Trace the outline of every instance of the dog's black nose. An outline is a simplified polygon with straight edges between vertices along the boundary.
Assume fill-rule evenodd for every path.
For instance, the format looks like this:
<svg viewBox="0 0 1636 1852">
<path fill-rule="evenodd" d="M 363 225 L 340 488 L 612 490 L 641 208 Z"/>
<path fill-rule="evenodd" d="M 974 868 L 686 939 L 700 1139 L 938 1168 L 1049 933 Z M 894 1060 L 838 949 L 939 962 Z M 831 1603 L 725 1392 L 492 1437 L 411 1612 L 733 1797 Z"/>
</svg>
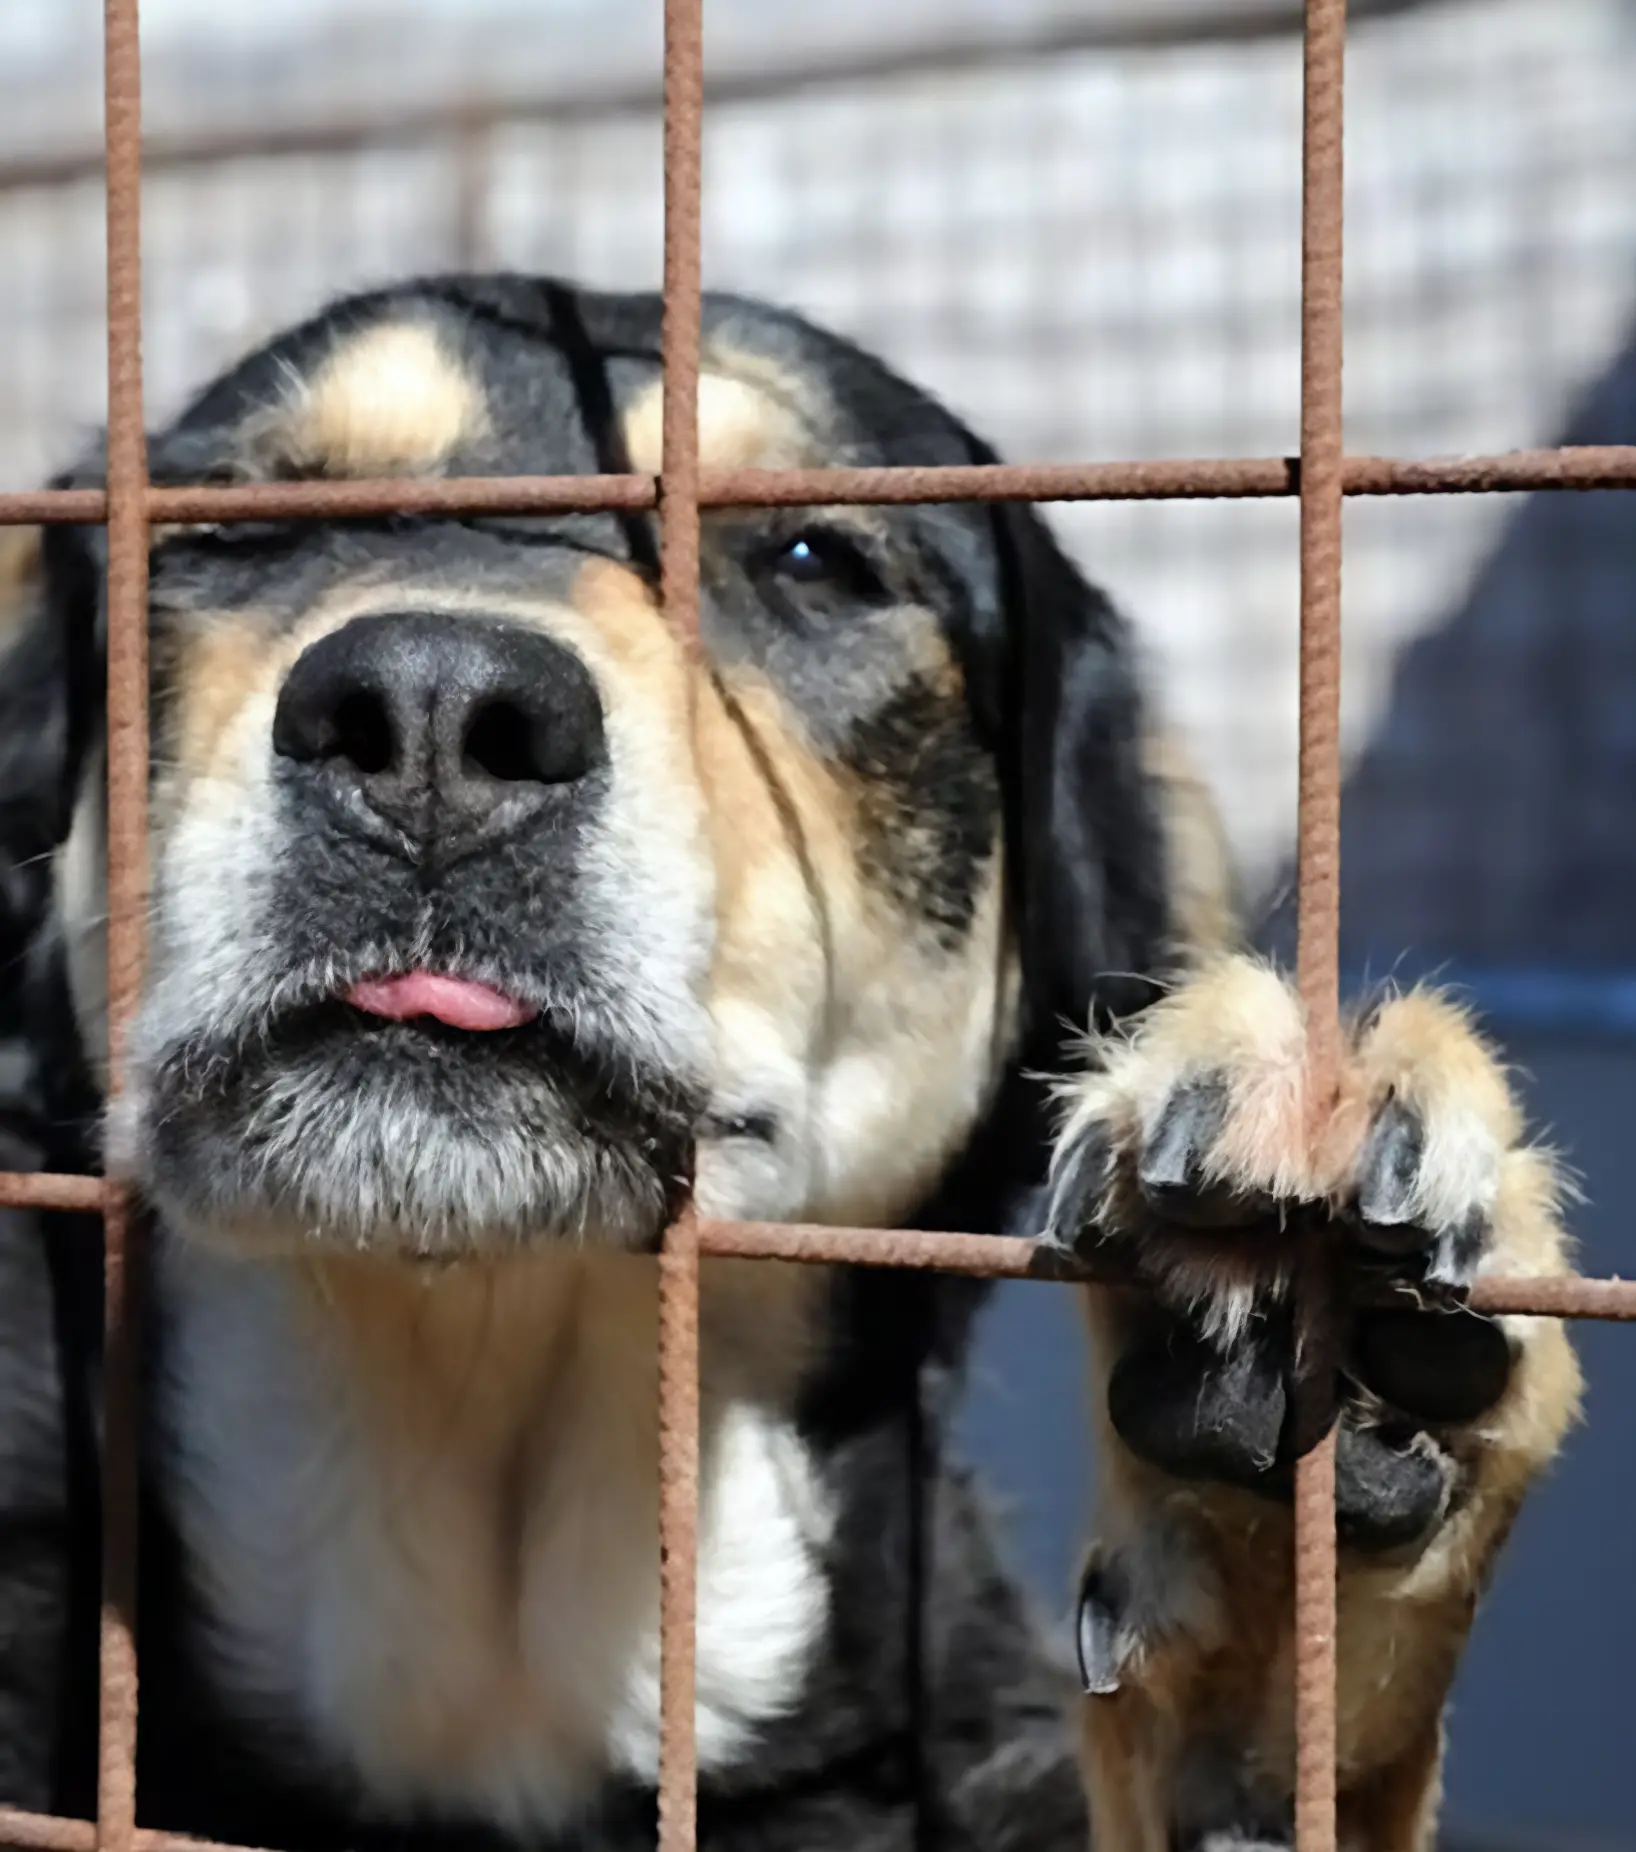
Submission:
<svg viewBox="0 0 1636 1852">
<path fill-rule="evenodd" d="M 492 821 L 511 828 L 548 801 L 550 794 L 583 779 L 607 760 L 602 704 L 585 663 L 561 643 L 516 623 L 452 615 L 407 613 L 359 617 L 311 645 L 295 662 L 280 693 L 273 724 L 273 750 L 286 760 L 318 770 L 340 797 L 358 796 L 377 816 L 425 844 L 479 833 Z"/>
</svg>

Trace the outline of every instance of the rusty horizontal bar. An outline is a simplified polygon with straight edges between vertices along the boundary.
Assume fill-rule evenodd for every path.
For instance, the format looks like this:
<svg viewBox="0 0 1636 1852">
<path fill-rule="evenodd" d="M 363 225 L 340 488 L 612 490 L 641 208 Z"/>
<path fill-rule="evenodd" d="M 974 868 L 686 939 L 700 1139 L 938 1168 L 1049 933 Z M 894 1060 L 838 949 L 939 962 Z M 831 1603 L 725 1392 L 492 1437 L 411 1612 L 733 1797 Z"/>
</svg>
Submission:
<svg viewBox="0 0 1636 1852">
<path fill-rule="evenodd" d="M 1134 1277 L 1126 1263 L 1069 1261 L 1037 1247 L 1031 1239 L 952 1232 L 710 1220 L 698 1222 L 700 1254 L 710 1257 L 730 1257 L 931 1270 L 982 1277 L 1129 1284 Z M 1518 1276 L 1483 1279 L 1473 1288 L 1470 1304 L 1480 1311 L 1616 1321 L 1636 1319 L 1636 1281 L 1604 1278 Z"/>
<path fill-rule="evenodd" d="M 31 1849 L 35 1852 L 97 1852 L 97 1828 L 91 1821 L 37 1813 L 0 1805 L 0 1845 Z M 261 1848 L 239 1846 L 140 1827 L 135 1830 L 132 1843 L 133 1852 L 262 1852 Z"/>
<path fill-rule="evenodd" d="M 1470 1302 L 1474 1309 L 1493 1314 L 1518 1314 L 1583 1319 L 1623 1321 L 1636 1319 L 1636 1281 L 1569 1276 L 1565 1277 L 1483 1279 L 1474 1286 Z"/>
<path fill-rule="evenodd" d="M 9 1806 L 0 1806 L 0 1842 L 10 1846 L 35 1849 L 39 1852 L 96 1852 L 97 1835 L 94 1822 L 35 1813 Z"/>
<path fill-rule="evenodd" d="M 105 520 L 107 499 L 103 490 L 88 489 L 84 490 L 43 490 L 0 493 L 0 526 L 98 524 Z"/>
<path fill-rule="evenodd" d="M 701 1219 L 697 1227 L 701 1255 L 940 1271 L 979 1277 L 1129 1283 L 1128 1267 L 1069 1262 L 1040 1249 L 1028 1238 L 936 1231 L 730 1221 Z M 1472 1291 L 1471 1305 L 1481 1311 L 1617 1321 L 1636 1319 L 1636 1279 L 1565 1277 L 1484 1278 Z M 68 1174 L 0 1172 L 0 1207 L 93 1212 L 104 1208 L 106 1187 L 101 1179 Z"/>
<path fill-rule="evenodd" d="M 1098 499 L 1177 499 L 1278 496 L 1293 492 L 1290 461 L 1273 458 L 1119 463 L 852 467 L 848 468 L 703 470 L 700 502 L 715 507 L 918 504 L 951 501 L 1064 501 Z"/>
<path fill-rule="evenodd" d="M 657 501 L 656 480 L 646 475 L 576 475 L 258 483 L 225 487 L 152 487 L 147 498 L 148 519 L 157 523 L 224 522 L 243 519 L 356 518 L 396 514 L 439 515 L 521 514 L 579 511 L 652 509 Z"/>
<path fill-rule="evenodd" d="M 1100 463 L 786 470 L 702 471 L 701 503 L 713 507 L 1011 500 L 1027 501 L 1242 499 L 1299 495 L 1301 463 L 1293 458 L 1193 459 Z M 1406 459 L 1360 456 L 1345 459 L 1340 469 L 1344 494 L 1373 496 L 1636 487 L 1636 444 L 1543 448 L 1465 457 Z"/>
<path fill-rule="evenodd" d="M 57 1211 L 100 1212 L 107 1201 L 107 1187 L 102 1179 L 80 1175 L 42 1172 L 34 1173 L 0 1172 L 0 1208 L 40 1209 Z"/>
<path fill-rule="evenodd" d="M 933 502 L 1255 499 L 1298 495 L 1301 469 L 1295 458 L 1239 458 L 1065 464 L 776 470 L 701 470 L 699 501 L 705 507 L 916 504 Z M 652 509 L 657 505 L 657 479 L 642 474 L 366 480 L 154 487 L 148 491 L 147 518 L 159 523 L 277 519 L 342 519 L 392 514 L 458 515 Z M 1343 490 L 1350 497 L 1636 488 L 1636 445 L 1543 448 L 1461 457 L 1412 459 L 1354 456 L 1343 465 Z M 0 525 L 96 523 L 106 518 L 106 497 L 100 489 L 0 493 Z"/>
<path fill-rule="evenodd" d="M 703 1220 L 698 1223 L 700 1253 L 713 1257 L 734 1257 L 933 1270 L 997 1278 L 1067 1277 L 1049 1272 L 1050 1263 L 1032 1241 L 1023 1238 L 926 1231 L 831 1227 L 825 1225 Z"/>
<path fill-rule="evenodd" d="M 1498 453 L 1413 460 L 1360 456 L 1348 457 L 1343 464 L 1343 490 L 1348 496 L 1411 495 L 1593 489 L 1636 487 L 1636 445 L 1591 445 L 1529 448 Z"/>
</svg>

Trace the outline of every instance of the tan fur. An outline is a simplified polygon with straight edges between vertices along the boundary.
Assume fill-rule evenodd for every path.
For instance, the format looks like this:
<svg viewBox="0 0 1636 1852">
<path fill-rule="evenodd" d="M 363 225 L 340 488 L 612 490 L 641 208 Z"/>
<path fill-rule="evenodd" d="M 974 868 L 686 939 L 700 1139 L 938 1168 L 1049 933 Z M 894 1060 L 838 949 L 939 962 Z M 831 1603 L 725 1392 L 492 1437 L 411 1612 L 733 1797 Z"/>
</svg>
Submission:
<svg viewBox="0 0 1636 1852">
<path fill-rule="evenodd" d="M 457 452 L 479 441 L 488 429 L 484 391 L 432 327 L 407 321 L 381 323 L 343 341 L 310 378 L 295 381 L 284 400 L 266 414 L 255 437 L 265 459 L 299 471 L 343 478 L 432 473 L 444 467 Z"/>
<path fill-rule="evenodd" d="M 657 1270 L 651 1256 L 553 1251 L 449 1267 L 407 1268 L 394 1259 L 330 1254 L 300 1264 L 309 1288 L 310 1314 L 349 1361 L 350 1371 L 390 1453 L 442 1446 L 451 1412 L 477 1432 L 508 1430 L 533 1399 L 537 1377 L 557 1362 L 567 1333 L 590 1323 L 631 1326 L 630 1346 L 654 1366 Z M 709 1259 L 701 1267 L 701 1325 L 720 1341 L 711 1351 L 704 1388 L 708 1394 L 748 1395 L 774 1405 L 788 1398 L 810 1360 L 813 1271 L 798 1264 Z M 656 1430 L 657 1397 L 629 1417 Z"/>
<path fill-rule="evenodd" d="M 673 690 L 678 714 L 684 706 L 682 684 L 686 669 L 685 653 L 660 616 L 657 598 L 637 573 L 612 561 L 592 559 L 580 570 L 570 594 L 570 603 L 586 627 L 575 640 L 580 643 L 594 633 L 600 654 L 624 676 L 663 681 Z"/>
<path fill-rule="evenodd" d="M 605 1337 L 616 1325 L 607 1312 L 625 1312 L 617 1347 L 630 1361 L 652 1337 L 631 1295 L 607 1295 L 581 1266 L 553 1264 L 470 1265 L 429 1276 L 390 1262 L 331 1258 L 309 1266 L 311 1341 L 338 1363 L 399 1529 L 414 1540 L 410 1553 L 435 1588 L 440 1621 L 454 1608 L 460 1620 L 446 1635 L 460 1641 L 471 1664 L 447 1664 L 443 1683 L 477 1698 L 462 1705 L 441 1704 L 421 1685 L 395 1680 L 396 1705 L 359 1707 L 380 1737 L 375 1757 L 413 1755 L 452 1782 L 493 1743 L 517 1727 L 516 1713 L 530 1702 L 516 1610 L 523 1571 L 526 1507 L 516 1488 L 532 1444 L 544 1439 L 517 1426 L 528 1410 L 552 1407 L 577 1360 L 575 1321 L 597 1313 Z"/>
<path fill-rule="evenodd" d="M 1133 1683 L 1117 1692 L 1086 1701 L 1096 1705 L 1094 1727 L 1088 1718 L 1082 1736 L 1081 1758 L 1089 1803 L 1094 1847 L 1124 1852 L 1128 1849 L 1167 1848 L 1170 1843 L 1166 1797 L 1153 1778 L 1154 1765 L 1168 1766 L 1174 1755 L 1174 1721 L 1167 1705 L 1150 1697 L 1145 1687 Z"/>
<path fill-rule="evenodd" d="M 806 389 L 762 357 L 740 354 L 719 346 L 706 347 L 698 389 L 697 408 L 701 462 L 712 468 L 798 467 L 825 461 L 815 434 L 815 412 Z M 657 473 L 661 463 L 663 424 L 662 387 L 657 381 L 634 399 L 622 418 L 624 442 L 631 469 L 641 473 Z"/>
<path fill-rule="evenodd" d="M 1404 1753 L 1374 1769 L 1366 1781 L 1355 1784 L 1337 1802 L 1338 1838 L 1342 1846 L 1422 1847 L 1432 1845 L 1442 1792 L 1443 1733 L 1440 1721 L 1420 1728 Z"/>
<path fill-rule="evenodd" d="M 197 795 L 201 781 L 235 781 L 230 744 L 241 715 L 257 693 L 269 689 L 287 665 L 277 639 L 248 612 L 213 614 L 170 651 L 169 677 L 174 693 L 159 746 L 160 770 L 151 801 L 151 816 L 161 835 L 173 807 L 186 793 Z"/>
<path fill-rule="evenodd" d="M 1015 995 L 1015 977 L 1002 944 L 999 852 L 973 930 L 958 956 L 924 941 L 864 877 L 856 857 L 858 791 L 813 750 L 795 716 L 773 688 L 753 673 L 702 688 L 697 717 L 697 747 L 719 890 L 711 1009 L 727 1044 L 753 1047 L 789 1018 L 811 1022 L 808 1058 L 815 1068 L 831 1063 L 853 1041 L 859 1055 L 842 1069 L 826 1121 L 810 1128 L 816 1165 L 801 1215 L 812 1220 L 890 1226 L 928 1188 L 968 1130 L 1007 1049 Z"/>
<path fill-rule="evenodd" d="M 1431 1199 L 1493 1166 L 1491 1271 L 1551 1275 L 1568 1268 L 1558 1209 L 1559 1184 L 1548 1154 L 1519 1144 L 1522 1122 L 1502 1069 L 1457 1005 L 1430 992 L 1395 997 L 1349 1035 L 1338 1098 L 1313 1118 L 1306 1086 L 1306 1031 L 1299 1003 L 1285 983 L 1254 960 L 1214 960 L 1153 1010 L 1074 1092 L 1068 1137 L 1094 1117 L 1127 1149 L 1182 1080 L 1213 1074 L 1227 1081 L 1230 1110 L 1205 1167 L 1217 1179 L 1284 1198 L 1345 1202 L 1372 1114 L 1392 1092 L 1424 1114 Z M 1235 1490 L 1180 1485 L 1131 1456 L 1100 1413 L 1103 1471 L 1098 1528 L 1110 1546 L 1148 1559 L 1180 1529 L 1191 1538 L 1191 1561 L 1174 1573 L 1176 1621 L 1122 1670 L 1118 1691 L 1084 1701 L 1084 1756 L 1098 1852 L 1166 1852 L 1178 1761 L 1190 1743 L 1228 1738 L 1276 1783 L 1288 1783 L 1293 1766 L 1292 1540 L 1287 1512 Z M 1413 1561 L 1343 1555 L 1340 1572 L 1338 1718 L 1342 1852 L 1427 1852 L 1440 1780 L 1441 1712 L 1484 1580 L 1532 1478 L 1551 1457 L 1578 1408 L 1579 1366 L 1558 1320 L 1507 1319 L 1520 1353 L 1507 1396 L 1486 1418 L 1448 1441 L 1467 1474 L 1458 1507 Z M 1179 1233 L 1168 1279 L 1183 1296 L 1231 1278 L 1228 1242 Z M 1123 1292 L 1087 1287 L 1086 1308 L 1098 1360 L 1096 1406 L 1104 1408 L 1107 1363 L 1120 1352 L 1131 1308 Z M 1140 1213 L 1116 1184 L 1108 1214 Z"/>
</svg>

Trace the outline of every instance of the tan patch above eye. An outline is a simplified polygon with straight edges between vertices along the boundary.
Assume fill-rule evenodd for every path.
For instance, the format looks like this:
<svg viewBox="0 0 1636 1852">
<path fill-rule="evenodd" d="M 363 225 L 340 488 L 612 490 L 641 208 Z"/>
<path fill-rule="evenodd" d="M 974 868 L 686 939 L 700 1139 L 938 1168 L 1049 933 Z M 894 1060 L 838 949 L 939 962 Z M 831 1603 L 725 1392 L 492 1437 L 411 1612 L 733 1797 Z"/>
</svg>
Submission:
<svg viewBox="0 0 1636 1852">
<path fill-rule="evenodd" d="M 813 433 L 794 408 L 757 383 L 720 372 L 705 372 L 700 376 L 698 394 L 699 447 L 702 464 L 715 468 L 796 467 L 818 461 Z M 662 460 L 662 386 L 656 381 L 635 399 L 623 417 L 623 433 L 631 470 L 645 474 L 658 472 Z"/>
<path fill-rule="evenodd" d="M 432 472 L 487 429 L 486 399 L 479 384 L 429 327 L 412 323 L 392 323 L 372 328 L 344 342 L 309 379 L 302 380 L 269 418 L 268 437 L 283 462 L 299 469 L 350 478 Z"/>
</svg>

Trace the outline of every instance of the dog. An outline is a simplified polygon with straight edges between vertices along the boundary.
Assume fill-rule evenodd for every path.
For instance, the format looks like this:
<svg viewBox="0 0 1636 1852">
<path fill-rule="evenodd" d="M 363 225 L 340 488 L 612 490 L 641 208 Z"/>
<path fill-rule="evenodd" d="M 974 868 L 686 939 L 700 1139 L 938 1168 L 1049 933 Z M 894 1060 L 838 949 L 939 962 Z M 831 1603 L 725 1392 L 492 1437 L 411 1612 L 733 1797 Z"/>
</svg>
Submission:
<svg viewBox="0 0 1636 1852">
<path fill-rule="evenodd" d="M 1477 1318 L 1458 1302 L 1477 1273 L 1566 1267 L 1550 1158 L 1527 1143 L 1502 1068 L 1452 1002 L 1429 992 L 1382 998 L 1350 1028 L 1335 1101 L 1308 1097 L 1305 1018 L 1287 982 L 1241 949 L 1224 842 L 1206 796 L 1150 714 L 1128 626 L 1024 505 L 711 511 L 704 520 L 699 653 L 662 616 L 652 518 L 625 512 L 178 525 L 151 534 L 151 898 L 146 971 L 120 1092 L 106 1102 L 103 532 L 49 527 L 11 576 L 0 681 L 0 836 L 34 1079 L 6 1134 L 29 1162 L 106 1167 L 137 1186 L 153 1217 L 142 1552 L 140 1789 L 145 1824 L 293 1850 L 451 1844 L 623 1850 L 653 1843 L 658 1716 L 655 1242 L 690 1180 L 707 1216 L 1001 1232 L 1124 1269 L 1123 1284 L 1085 1285 L 1105 1479 L 1078 1611 L 1084 1697 L 1002 1566 L 980 1490 L 947 1454 L 946 1430 L 981 1285 L 918 1273 L 720 1260 L 703 1263 L 697 1709 L 701 1843 L 720 1852 L 907 1848 L 1217 1852 L 1291 1840 L 1289 1358 L 1294 1256 L 1315 1227 L 1337 1252 L 1349 1310 L 1339 1433 L 1342 1833 L 1361 1852 L 1424 1847 L 1433 1828 L 1442 1704 L 1479 1589 L 1520 1499 L 1573 1416 L 1578 1376 L 1557 1323 Z M 429 278 L 336 302 L 218 378 L 150 444 L 158 483 L 656 470 L 660 450 L 659 301 L 506 275 Z M 94 1770 L 96 1243 L 12 1220 L 3 1252 L 19 1343 L 4 1402 L 11 1453 L 7 1799 L 83 1812 Z M 707 466 L 965 464 L 994 458 L 949 412 L 852 345 L 764 304 L 709 297 L 697 411 Z"/>
</svg>

